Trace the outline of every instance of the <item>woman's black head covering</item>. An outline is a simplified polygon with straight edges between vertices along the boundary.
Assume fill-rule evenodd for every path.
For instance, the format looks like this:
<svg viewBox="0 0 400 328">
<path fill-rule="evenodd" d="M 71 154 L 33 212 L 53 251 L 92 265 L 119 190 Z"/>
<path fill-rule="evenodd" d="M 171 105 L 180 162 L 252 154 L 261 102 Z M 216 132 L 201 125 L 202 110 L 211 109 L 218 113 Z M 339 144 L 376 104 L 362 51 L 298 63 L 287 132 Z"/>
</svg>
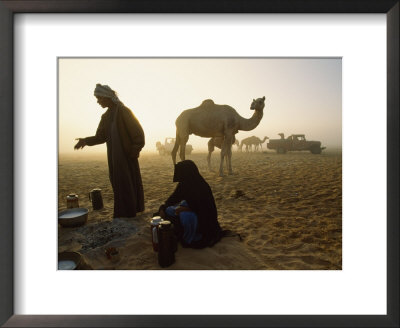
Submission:
<svg viewBox="0 0 400 328">
<path fill-rule="evenodd" d="M 193 161 L 189 160 L 185 160 L 175 164 L 173 182 L 189 183 L 194 181 L 203 180 L 196 165 Z"/>
</svg>

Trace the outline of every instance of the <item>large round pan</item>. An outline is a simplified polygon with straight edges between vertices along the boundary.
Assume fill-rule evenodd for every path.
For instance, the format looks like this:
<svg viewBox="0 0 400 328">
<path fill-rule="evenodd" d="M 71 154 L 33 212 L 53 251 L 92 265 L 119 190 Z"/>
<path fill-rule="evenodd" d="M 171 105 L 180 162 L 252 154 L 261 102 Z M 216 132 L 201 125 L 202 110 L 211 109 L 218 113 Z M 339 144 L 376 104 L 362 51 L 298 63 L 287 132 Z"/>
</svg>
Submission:
<svg viewBox="0 0 400 328">
<path fill-rule="evenodd" d="M 86 223 L 88 216 L 88 209 L 84 208 L 71 208 L 73 209 L 69 209 L 59 212 L 58 217 L 58 223 L 63 227 L 75 227 L 83 225 Z"/>
</svg>

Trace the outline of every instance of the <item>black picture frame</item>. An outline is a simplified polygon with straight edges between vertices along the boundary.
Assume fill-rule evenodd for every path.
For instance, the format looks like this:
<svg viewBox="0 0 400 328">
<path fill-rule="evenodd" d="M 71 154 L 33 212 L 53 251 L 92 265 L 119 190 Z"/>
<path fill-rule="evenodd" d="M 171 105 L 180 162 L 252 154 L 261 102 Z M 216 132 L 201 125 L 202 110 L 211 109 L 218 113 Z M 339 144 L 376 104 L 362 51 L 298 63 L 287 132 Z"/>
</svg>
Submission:
<svg viewBox="0 0 400 328">
<path fill-rule="evenodd" d="M 17 0 L 0 0 L 0 108 L 1 112 L 0 127 L 0 148 L 2 152 L 0 160 L 0 323 L 5 327 L 179 327 L 344 327 L 399 327 L 399 136 L 399 0 L 393 0 L 220 0 L 171 0 L 167 1 L 163 0 L 94 0 L 90 1 L 56 0 L 21 1 Z M 240 315 L 236 316 L 226 315 L 130 315 L 113 316 L 105 315 L 14 315 L 13 228 L 14 184 L 13 91 L 13 20 L 16 13 L 385 13 L 387 18 L 387 315 L 295 315 L 291 316 L 273 315 Z"/>
</svg>

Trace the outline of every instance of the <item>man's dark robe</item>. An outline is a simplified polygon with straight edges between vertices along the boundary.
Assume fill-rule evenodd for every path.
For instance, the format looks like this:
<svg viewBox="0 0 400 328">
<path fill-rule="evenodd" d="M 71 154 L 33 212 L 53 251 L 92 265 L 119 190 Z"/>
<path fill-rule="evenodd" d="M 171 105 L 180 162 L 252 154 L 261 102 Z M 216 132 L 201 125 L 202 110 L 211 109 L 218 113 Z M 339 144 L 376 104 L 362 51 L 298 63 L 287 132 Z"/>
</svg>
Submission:
<svg viewBox="0 0 400 328">
<path fill-rule="evenodd" d="M 92 146 L 106 142 L 110 181 L 113 188 L 114 196 L 114 217 L 135 217 L 137 212 L 142 212 L 144 209 L 144 197 L 143 188 L 138 160 L 139 154 L 145 143 L 144 132 L 139 122 L 133 114 L 130 109 L 119 103 L 113 107 L 108 109 L 102 116 L 95 136 L 85 138 L 86 145 Z"/>
<path fill-rule="evenodd" d="M 217 219 L 217 210 L 212 191 L 209 185 L 200 174 L 197 167 L 193 161 L 187 160 L 179 162 L 175 166 L 173 182 L 178 182 L 176 189 L 160 208 L 165 210 L 169 206 L 178 204 L 181 200 L 186 200 L 191 211 L 196 213 L 198 220 L 198 231 L 202 236 L 201 240 L 185 246 L 196 248 L 201 248 L 209 246 L 212 246 L 221 239 L 222 232 Z"/>
</svg>

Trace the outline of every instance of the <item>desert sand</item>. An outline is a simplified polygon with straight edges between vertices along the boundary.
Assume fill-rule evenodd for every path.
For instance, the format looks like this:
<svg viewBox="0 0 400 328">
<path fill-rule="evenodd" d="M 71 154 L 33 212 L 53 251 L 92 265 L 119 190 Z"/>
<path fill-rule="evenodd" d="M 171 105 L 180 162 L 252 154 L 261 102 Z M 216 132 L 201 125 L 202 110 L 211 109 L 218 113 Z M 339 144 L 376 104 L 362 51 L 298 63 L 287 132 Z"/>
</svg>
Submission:
<svg viewBox="0 0 400 328">
<path fill-rule="evenodd" d="M 196 162 L 202 175 L 210 185 L 215 197 L 221 227 L 240 234 L 241 240 L 238 236 L 226 237 L 212 247 L 199 250 L 179 247 L 175 255 L 175 263 L 167 268 L 162 268 L 158 265 L 157 254 L 152 248 L 149 224 L 152 215 L 176 187 L 172 181 L 173 167 L 171 157 L 154 154 L 141 154 L 139 159 L 145 195 L 145 211 L 132 218 L 112 219 L 113 207 L 113 192 L 109 181 L 106 154 L 93 156 L 83 155 L 84 150 L 70 155 L 59 155 L 58 198 L 59 211 L 67 209 L 66 196 L 72 192 L 79 195 L 79 206 L 89 209 L 88 220 L 82 227 L 65 228 L 58 225 L 58 251 L 76 251 L 81 253 L 86 264 L 96 270 L 243 270 L 342 270 L 342 153 L 325 151 L 320 155 L 314 155 L 308 152 L 295 152 L 279 155 L 274 152 L 233 152 L 232 159 L 233 175 L 218 177 L 219 151 L 214 152 L 211 160 L 214 171 L 208 171 L 205 153 L 194 153 L 186 158 Z M 88 195 L 93 188 L 101 188 L 104 205 L 102 210 L 93 210 Z M 119 259 L 112 261 L 106 257 L 105 250 L 114 246 L 119 252 Z"/>
</svg>

